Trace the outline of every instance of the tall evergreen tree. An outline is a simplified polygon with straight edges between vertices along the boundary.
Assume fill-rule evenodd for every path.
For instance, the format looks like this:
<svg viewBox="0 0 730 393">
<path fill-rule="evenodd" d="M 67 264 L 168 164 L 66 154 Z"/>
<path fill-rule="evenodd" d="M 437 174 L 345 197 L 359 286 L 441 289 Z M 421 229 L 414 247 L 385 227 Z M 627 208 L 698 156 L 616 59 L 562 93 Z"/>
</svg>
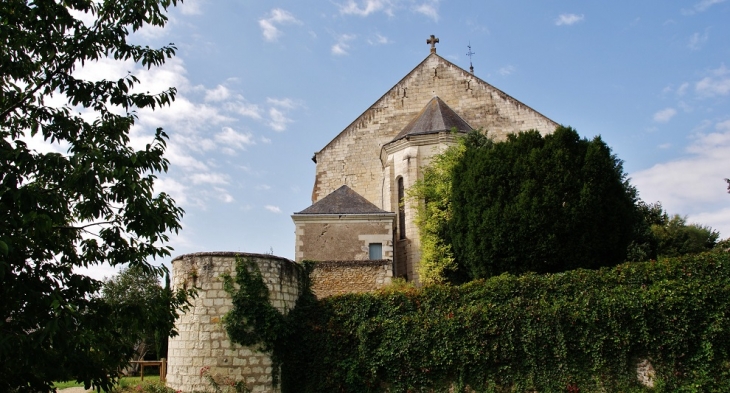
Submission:
<svg viewBox="0 0 730 393">
<path fill-rule="evenodd" d="M 475 138 L 467 145 L 461 161 L 452 168 L 452 217 L 449 221 L 448 242 L 452 247 L 453 254 L 465 277 L 473 279 L 493 276 L 506 272 L 518 274 L 529 271 L 540 272 L 558 272 L 581 267 L 590 268 L 615 265 L 624 261 L 637 224 L 642 219 L 636 207 L 636 191 L 628 182 L 620 161 L 599 137 L 589 140 L 582 138 L 572 128 L 558 127 L 554 133 L 544 137 L 534 130 L 509 136 L 505 142 L 484 143 Z"/>
</svg>

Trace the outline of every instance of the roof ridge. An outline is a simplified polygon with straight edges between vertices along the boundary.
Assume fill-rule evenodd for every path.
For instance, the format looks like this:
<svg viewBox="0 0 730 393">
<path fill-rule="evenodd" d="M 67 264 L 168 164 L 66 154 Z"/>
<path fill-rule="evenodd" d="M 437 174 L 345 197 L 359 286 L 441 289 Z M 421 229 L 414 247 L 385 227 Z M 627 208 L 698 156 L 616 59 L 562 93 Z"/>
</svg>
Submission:
<svg viewBox="0 0 730 393">
<path fill-rule="evenodd" d="M 346 185 L 343 185 L 334 191 L 305 209 L 294 214 L 374 214 L 391 213 L 381 209 Z"/>
<path fill-rule="evenodd" d="M 446 103 L 439 96 L 434 96 L 424 107 L 395 137 L 391 142 L 397 141 L 410 135 L 421 135 L 447 131 L 455 128 L 459 131 L 467 132 L 474 129 Z"/>
</svg>

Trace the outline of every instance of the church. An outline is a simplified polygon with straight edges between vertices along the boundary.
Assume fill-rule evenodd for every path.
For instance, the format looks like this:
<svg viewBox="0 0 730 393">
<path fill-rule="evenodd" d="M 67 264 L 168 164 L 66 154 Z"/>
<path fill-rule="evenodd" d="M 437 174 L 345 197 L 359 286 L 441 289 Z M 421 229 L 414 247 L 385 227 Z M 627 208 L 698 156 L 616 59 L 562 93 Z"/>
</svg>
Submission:
<svg viewBox="0 0 730 393">
<path fill-rule="evenodd" d="M 437 37 L 430 36 L 431 52 L 425 59 L 313 156 L 316 167 L 311 205 L 292 215 L 296 230 L 295 261 L 273 255 L 232 252 L 206 252 L 183 255 L 173 259 L 173 288 L 198 287 L 198 296 L 191 307 L 175 322 L 180 335 L 169 340 L 168 386 L 185 391 L 204 390 L 209 387 L 200 374 L 200 366 L 214 367 L 217 375 L 248 381 L 254 391 L 279 391 L 273 385 L 272 362 L 269 354 L 230 344 L 221 322 L 231 305 L 230 295 L 224 291 L 221 276 L 235 270 L 239 258 L 245 258 L 256 265 L 269 290 L 269 301 L 282 314 L 294 308 L 302 293 L 304 272 L 299 263 L 306 260 L 317 261 L 307 273 L 310 289 L 319 298 L 342 294 L 378 290 L 397 276 L 419 284 L 420 245 L 418 229 L 415 224 L 416 203 L 406 198 L 407 191 L 422 175 L 422 171 L 433 156 L 456 142 L 458 134 L 480 129 L 497 139 L 504 139 L 508 134 L 531 129 L 547 134 L 555 131 L 556 123 L 477 77 L 436 54 Z"/>
<path fill-rule="evenodd" d="M 408 200 L 405 193 L 422 175 L 422 171 L 432 157 L 456 142 L 457 135 L 481 129 L 497 140 L 505 139 L 507 134 L 533 129 L 544 135 L 553 132 L 558 124 L 474 75 L 473 70 L 467 71 L 438 55 L 435 45 L 440 40 L 432 35 L 426 42 L 432 47 L 427 57 L 312 157 L 316 167 L 310 206 L 292 215 L 296 230 L 295 258 L 297 262 L 308 260 L 326 262 L 331 265 L 365 263 L 376 261 L 390 267 L 393 276 L 418 283 L 420 252 L 419 232 L 415 224 L 416 202 Z"/>
</svg>

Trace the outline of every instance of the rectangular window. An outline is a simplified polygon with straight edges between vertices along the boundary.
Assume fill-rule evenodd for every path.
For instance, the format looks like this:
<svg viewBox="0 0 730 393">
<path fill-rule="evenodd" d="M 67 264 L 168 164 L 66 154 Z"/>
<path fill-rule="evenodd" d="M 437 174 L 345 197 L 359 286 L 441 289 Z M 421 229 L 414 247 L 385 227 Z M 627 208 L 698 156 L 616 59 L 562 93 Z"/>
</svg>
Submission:
<svg viewBox="0 0 730 393">
<path fill-rule="evenodd" d="M 369 246 L 369 259 L 372 260 L 379 260 L 383 259 L 382 256 L 382 243 L 370 243 Z"/>
</svg>

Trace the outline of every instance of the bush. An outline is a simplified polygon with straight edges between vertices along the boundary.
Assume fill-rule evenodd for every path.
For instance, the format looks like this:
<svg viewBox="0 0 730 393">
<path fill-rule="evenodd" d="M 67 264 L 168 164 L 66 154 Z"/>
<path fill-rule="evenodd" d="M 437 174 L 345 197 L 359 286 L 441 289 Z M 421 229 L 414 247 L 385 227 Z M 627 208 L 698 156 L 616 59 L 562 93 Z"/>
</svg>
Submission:
<svg viewBox="0 0 730 393">
<path fill-rule="evenodd" d="M 730 320 L 725 312 L 730 305 L 730 258 L 727 253 L 707 253 L 689 257 L 667 259 L 660 262 L 628 263 L 595 271 L 581 269 L 558 274 L 513 276 L 506 274 L 460 286 L 439 285 L 370 294 L 352 294 L 301 304 L 289 314 L 292 331 L 283 359 L 282 379 L 284 392 L 315 392 L 448 391 L 453 386 L 460 392 L 467 386 L 479 392 L 491 392 L 536 390 L 541 392 L 588 391 L 645 391 L 636 378 L 636 364 L 643 359 L 649 359 L 656 371 L 656 392 L 695 391 L 691 386 L 700 386 L 703 391 L 729 390 Z"/>
</svg>

